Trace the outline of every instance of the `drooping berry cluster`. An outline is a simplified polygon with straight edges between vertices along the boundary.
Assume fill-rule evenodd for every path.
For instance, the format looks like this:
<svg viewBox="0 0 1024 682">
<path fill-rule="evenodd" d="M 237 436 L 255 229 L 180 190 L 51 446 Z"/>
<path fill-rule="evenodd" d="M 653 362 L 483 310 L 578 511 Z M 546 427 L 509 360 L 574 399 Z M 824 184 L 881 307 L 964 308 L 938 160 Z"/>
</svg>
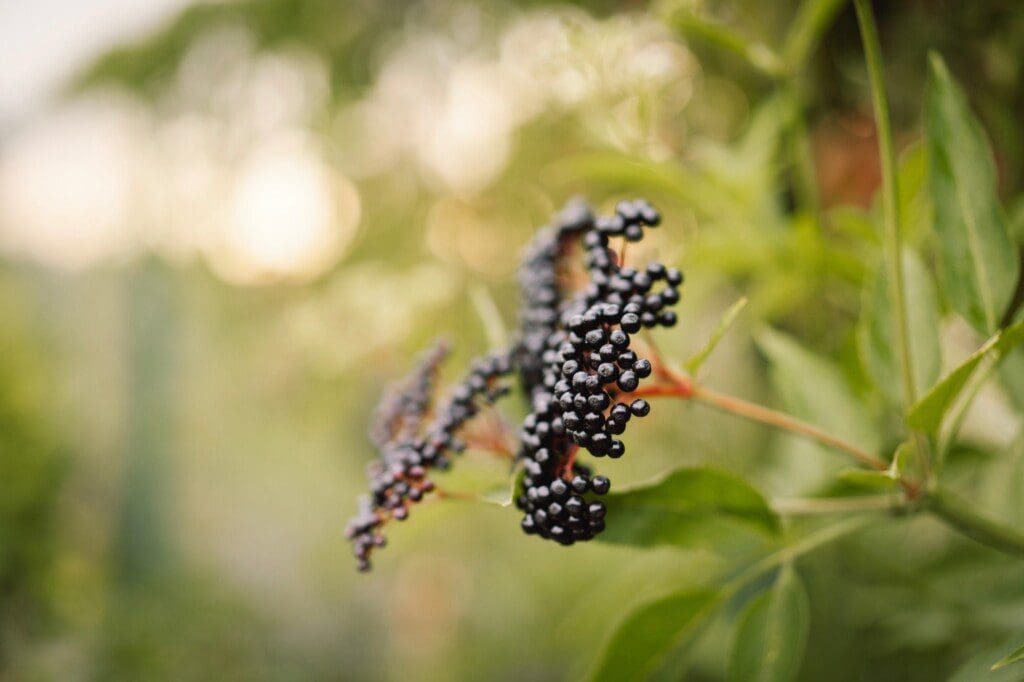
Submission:
<svg viewBox="0 0 1024 682">
<path fill-rule="evenodd" d="M 589 228 L 582 231 L 588 284 L 560 300 L 558 321 L 548 335 L 541 356 L 541 379 L 532 390 L 532 411 L 523 423 L 520 457 L 525 461 L 524 491 L 516 503 L 525 513 L 522 522 L 523 531 L 566 544 L 589 539 L 604 529 L 605 506 L 599 501 L 589 501 L 581 495 L 590 492 L 602 495 L 610 488 L 607 477 L 592 477 L 576 461 L 577 448 L 584 447 L 595 457 L 622 457 L 626 446 L 616 437 L 623 433 L 630 418 L 647 416 L 651 407 L 641 398 L 625 401 L 654 370 L 650 361 L 637 355 L 631 337 L 642 329 L 676 324 L 676 314 L 667 309 L 678 302 L 682 273 L 654 262 L 642 271 L 623 266 L 609 245 L 611 237 L 623 237 L 625 242 L 641 241 L 645 228 L 658 225 L 661 216 L 645 201 L 619 202 L 613 216 L 594 219 Z M 552 267 L 557 282 L 558 264 Z"/>
<path fill-rule="evenodd" d="M 369 467 L 371 495 L 361 500 L 360 511 L 347 528 L 360 570 L 369 570 L 371 550 L 386 543 L 380 527 L 389 519 L 405 520 L 410 506 L 436 487 L 427 474 L 430 469 L 448 469 L 452 456 L 466 449 L 456 433 L 486 405 L 509 391 L 499 378 L 517 370 L 531 408 L 522 425 L 518 457 L 524 469 L 523 487 L 515 502 L 525 514 L 520 525 L 525 532 L 566 544 L 591 539 L 605 528 L 606 505 L 585 495 L 605 495 L 611 483 L 576 460 L 580 447 L 596 457 L 620 458 L 626 449 L 619 437 L 632 417 L 645 417 L 651 409 L 643 398 L 632 395 L 655 369 L 650 360 L 639 356 L 632 337 L 645 328 L 674 326 L 677 316 L 669 309 L 678 302 L 682 273 L 655 262 L 640 270 L 624 266 L 609 241 L 620 237 L 623 245 L 643 239 L 646 228 L 658 226 L 661 216 L 645 201 L 619 202 L 613 216 L 597 217 L 583 201 L 570 202 L 550 227 L 542 228 L 527 250 L 519 274 L 522 302 L 519 332 L 511 351 L 477 360 L 465 380 L 455 387 L 447 403 L 428 422 L 437 371 L 448 351 L 441 345 L 428 353 L 407 380 L 389 392 L 377 410 L 370 436 L 381 457 Z"/>
<path fill-rule="evenodd" d="M 419 501 L 436 486 L 428 476 L 429 469 L 446 470 L 450 465 L 452 455 L 465 451 L 465 444 L 456 437 L 460 429 L 478 413 L 482 404 L 492 404 L 509 391 L 508 386 L 498 381 L 512 370 L 508 353 L 490 355 L 474 362 L 467 377 L 454 388 L 448 400 L 428 423 L 427 418 L 432 401 L 433 384 L 440 365 L 448 351 L 440 344 L 426 354 L 414 372 L 404 381 L 390 390 L 377 409 L 369 437 L 381 455 L 368 468 L 371 495 L 360 500 L 360 511 L 348 524 L 346 535 L 351 540 L 359 569 L 366 572 L 371 566 L 369 558 L 372 548 L 384 546 L 386 540 L 379 527 L 388 519 L 406 520 L 411 504 Z"/>
</svg>

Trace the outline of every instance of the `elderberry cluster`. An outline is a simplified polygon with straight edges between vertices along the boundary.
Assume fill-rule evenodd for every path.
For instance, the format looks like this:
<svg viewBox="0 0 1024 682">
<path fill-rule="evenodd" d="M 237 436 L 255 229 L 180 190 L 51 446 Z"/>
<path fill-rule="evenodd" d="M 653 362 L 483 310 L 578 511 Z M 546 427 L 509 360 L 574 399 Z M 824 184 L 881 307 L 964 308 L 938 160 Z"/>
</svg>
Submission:
<svg viewBox="0 0 1024 682">
<path fill-rule="evenodd" d="M 474 362 L 467 377 L 454 388 L 448 400 L 427 424 L 427 417 L 432 401 L 433 385 L 440 365 L 448 351 L 440 344 L 427 354 L 408 378 L 388 392 L 377 409 L 370 432 L 370 438 L 381 456 L 369 465 L 370 495 L 361 499 L 359 513 L 347 524 L 346 535 L 352 542 L 359 570 L 366 571 L 371 567 L 369 557 L 373 548 L 385 546 L 386 540 L 379 527 L 390 518 L 402 521 L 408 517 L 410 505 L 419 501 L 436 486 L 428 476 L 429 469 L 446 470 L 450 465 L 452 455 L 465 451 L 465 444 L 457 438 L 458 430 L 479 412 L 481 404 L 492 404 L 508 392 L 509 387 L 498 380 L 512 371 L 508 353 L 487 356 Z"/>
<path fill-rule="evenodd" d="M 545 364 L 542 357 L 550 338 L 558 329 L 563 305 L 567 300 L 565 281 L 570 275 L 569 260 L 572 249 L 582 234 L 594 228 L 594 214 L 583 200 L 572 200 L 557 216 L 554 225 L 541 228 L 526 250 L 518 275 L 521 294 L 519 333 L 513 356 L 526 394 L 530 396 L 542 383 Z"/>
<path fill-rule="evenodd" d="M 360 570 L 369 570 L 371 549 L 386 544 L 380 527 L 390 519 L 405 520 L 411 506 L 435 487 L 427 471 L 449 468 L 452 456 L 466 449 L 456 433 L 486 405 L 509 392 L 500 379 L 516 370 L 531 407 L 520 432 L 518 460 L 523 466 L 522 488 L 515 501 L 524 514 L 520 525 L 525 532 L 568 545 L 592 538 L 605 529 L 606 504 L 591 497 L 607 494 L 611 482 L 576 460 L 581 447 L 595 457 L 621 458 L 626 449 L 620 437 L 631 419 L 648 415 L 650 404 L 633 393 L 655 370 L 650 360 L 639 355 L 633 340 L 641 329 L 676 325 L 676 314 L 669 309 L 679 301 L 682 273 L 656 262 L 639 269 L 624 266 L 620 255 L 610 245 L 613 238 L 623 245 L 644 239 L 645 229 L 659 225 L 661 215 L 645 200 L 619 202 L 613 215 L 597 217 L 583 201 L 570 202 L 558 215 L 553 225 L 542 229 L 528 247 L 519 274 L 521 293 L 520 327 L 512 350 L 475 361 L 468 376 L 454 388 L 447 403 L 428 420 L 437 372 L 447 352 L 442 345 L 428 352 L 409 378 L 389 391 L 376 411 L 370 437 L 381 457 L 369 466 L 370 495 L 361 500 L 359 512 L 347 527 Z"/>
<path fill-rule="evenodd" d="M 645 228 L 658 226 L 661 217 L 646 201 L 620 202 L 613 216 L 592 218 L 583 230 L 571 229 L 579 223 L 563 221 L 555 235 L 543 234 L 530 252 L 550 253 L 553 240 L 565 254 L 565 234 L 582 234 L 587 282 L 582 288 L 547 305 L 551 293 L 560 293 L 558 257 L 550 260 L 543 274 L 536 259 L 529 259 L 521 279 L 537 277 L 546 284 L 541 298 L 528 289 L 525 297 L 546 304 L 548 313 L 558 312 L 540 355 L 540 381 L 531 388 L 532 410 L 523 423 L 520 457 L 525 461 L 524 491 L 515 502 L 525 514 L 521 523 L 523 531 L 566 544 L 590 539 L 604 529 L 605 504 L 588 500 L 582 495 L 591 492 L 602 496 L 609 488 L 609 480 L 602 476 L 590 477 L 590 472 L 576 462 L 577 450 L 582 447 L 595 457 L 620 458 L 626 449 L 619 439 L 631 417 L 646 417 L 651 408 L 643 398 L 627 399 L 654 370 L 650 361 L 639 356 L 632 346 L 633 335 L 645 328 L 674 326 L 678 318 L 669 308 L 678 302 L 682 273 L 654 262 L 642 270 L 622 266 L 616 253 L 609 246 L 611 237 L 622 237 L 624 242 L 641 241 Z M 527 310 L 532 319 L 539 314 Z"/>
</svg>

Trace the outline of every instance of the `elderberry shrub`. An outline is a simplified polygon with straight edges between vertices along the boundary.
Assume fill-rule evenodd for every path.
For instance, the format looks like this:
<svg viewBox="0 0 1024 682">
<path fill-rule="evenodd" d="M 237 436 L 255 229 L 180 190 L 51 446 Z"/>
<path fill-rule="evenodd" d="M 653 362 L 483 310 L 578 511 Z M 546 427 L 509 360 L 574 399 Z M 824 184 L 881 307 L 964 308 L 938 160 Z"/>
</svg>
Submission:
<svg viewBox="0 0 1024 682">
<path fill-rule="evenodd" d="M 605 528 L 606 505 L 583 495 L 607 493 L 611 484 L 605 476 L 594 476 L 576 461 L 577 449 L 584 448 L 595 457 L 621 458 L 626 449 L 619 437 L 632 417 L 646 417 L 651 407 L 643 398 L 628 398 L 654 370 L 650 361 L 637 355 L 631 337 L 644 328 L 675 326 L 677 319 L 671 309 L 679 300 L 680 271 L 655 262 L 640 270 L 623 266 L 609 244 L 612 237 L 621 237 L 624 243 L 642 241 L 646 228 L 660 224 L 660 214 L 645 200 L 619 202 L 613 216 L 593 218 L 590 211 L 574 207 L 563 216 L 555 232 L 543 231 L 530 249 L 521 276 L 526 304 L 517 357 L 540 358 L 524 377 L 533 408 L 522 424 L 520 454 L 524 467 L 523 492 L 515 501 L 524 514 L 521 523 L 522 531 L 567 545 L 592 538 Z M 583 240 L 587 285 L 572 293 L 558 282 L 573 237 Z M 547 333 L 542 349 L 538 339 L 541 325 L 546 325 Z"/>
<path fill-rule="evenodd" d="M 428 474 L 430 469 L 446 470 L 450 465 L 452 455 L 462 453 L 466 447 L 457 437 L 458 430 L 479 412 L 481 404 L 492 404 L 508 392 L 508 386 L 500 382 L 500 378 L 509 374 L 512 368 L 509 353 L 494 354 L 475 361 L 465 379 L 454 387 L 448 400 L 428 423 L 427 418 L 432 401 L 433 386 L 440 365 L 448 353 L 440 343 L 428 352 L 408 378 L 388 391 L 376 410 L 369 438 L 379 451 L 379 458 L 367 467 L 371 494 L 361 499 L 359 512 L 348 524 L 345 535 L 351 540 L 359 571 L 370 570 L 370 553 L 376 547 L 383 547 L 386 541 L 380 527 L 389 519 L 404 520 L 408 517 L 410 506 L 435 488 Z"/>
</svg>

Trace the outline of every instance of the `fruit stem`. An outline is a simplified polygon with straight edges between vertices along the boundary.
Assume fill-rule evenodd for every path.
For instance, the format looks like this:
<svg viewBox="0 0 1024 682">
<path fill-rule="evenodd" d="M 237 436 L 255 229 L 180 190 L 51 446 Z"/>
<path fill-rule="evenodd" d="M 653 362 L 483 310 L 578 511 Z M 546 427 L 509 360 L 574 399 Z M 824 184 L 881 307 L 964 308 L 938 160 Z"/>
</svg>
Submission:
<svg viewBox="0 0 1024 682">
<path fill-rule="evenodd" d="M 862 449 L 824 431 L 817 427 L 784 413 L 728 395 L 720 393 L 704 386 L 693 386 L 691 392 L 692 398 L 717 409 L 754 421 L 769 425 L 808 438 L 845 453 L 867 467 L 882 471 L 888 470 L 888 466 L 886 462 Z"/>
<path fill-rule="evenodd" d="M 721 393 L 702 385 L 696 385 L 688 375 L 664 363 L 656 356 L 655 370 L 662 382 L 640 388 L 632 394 L 638 397 L 674 397 L 686 400 L 693 399 L 716 409 L 756 422 L 771 426 L 817 442 L 846 454 L 864 466 L 880 471 L 886 471 L 890 468 L 888 463 L 863 449 L 825 431 L 788 414 L 729 395 Z M 899 482 L 910 501 L 920 496 L 920 487 L 911 481 L 902 478 Z"/>
</svg>

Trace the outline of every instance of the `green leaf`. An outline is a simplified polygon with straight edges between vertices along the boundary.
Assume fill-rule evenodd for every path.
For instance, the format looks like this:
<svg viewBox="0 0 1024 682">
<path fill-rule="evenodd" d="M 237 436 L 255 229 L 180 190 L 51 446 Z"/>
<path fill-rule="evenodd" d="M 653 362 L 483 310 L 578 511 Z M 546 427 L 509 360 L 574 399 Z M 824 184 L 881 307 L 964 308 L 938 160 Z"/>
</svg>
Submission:
<svg viewBox="0 0 1024 682">
<path fill-rule="evenodd" d="M 713 352 L 718 344 L 734 323 L 740 312 L 744 309 L 748 302 L 747 297 L 742 297 L 724 313 L 702 349 L 685 363 L 685 367 L 690 374 L 695 376 L 703 364 Z"/>
<path fill-rule="evenodd" d="M 688 648 L 721 601 L 721 596 L 716 592 L 705 589 L 691 589 L 669 595 L 643 605 L 628 615 L 619 625 L 603 649 L 599 662 L 590 678 L 596 682 L 616 682 L 645 679 L 658 670 L 668 657 Z"/>
<path fill-rule="evenodd" d="M 982 127 L 972 113 L 964 95 L 949 73 L 940 56 L 933 53 L 930 57 L 930 76 L 926 96 L 925 117 L 929 162 L 929 186 L 940 257 L 943 288 L 954 309 L 979 331 L 986 334 L 994 333 L 1012 297 L 1017 280 L 1019 267 L 1017 252 L 1010 239 L 1004 215 L 997 196 L 997 177 L 991 150 Z"/>
<path fill-rule="evenodd" d="M 997 670 L 1004 667 L 1024 660 L 1024 645 L 1022 645 L 998 661 L 992 666 L 991 670 Z"/>
<path fill-rule="evenodd" d="M 555 181 L 578 182 L 581 178 L 590 182 L 621 189 L 642 189 L 648 194 L 662 194 L 673 197 L 690 207 L 700 215 L 720 220 L 727 217 L 733 220 L 742 220 L 742 214 L 737 208 L 735 200 L 702 173 L 697 173 L 672 162 L 639 161 L 629 155 L 611 152 L 597 152 L 575 155 L 552 163 L 547 171 Z"/>
<path fill-rule="evenodd" d="M 887 473 L 892 479 L 897 481 L 919 466 L 917 451 L 917 447 L 914 440 L 912 439 L 900 444 L 894 453 Z"/>
<path fill-rule="evenodd" d="M 968 660 L 948 678 L 949 682 L 1021 682 L 1022 676 L 1019 668 L 1008 664 L 1001 667 L 994 667 L 992 663 L 1000 658 L 1010 647 L 1015 646 L 1020 640 L 1019 633 L 1012 638 L 1003 643 L 987 647 L 979 651 Z"/>
<path fill-rule="evenodd" d="M 946 413 L 961 393 L 972 375 L 983 360 L 994 353 L 995 362 L 1000 362 L 1005 355 L 1024 340 L 1024 322 L 1019 322 L 997 333 L 924 395 L 912 409 L 908 417 L 908 423 L 913 427 L 932 433 L 937 431 Z"/>
<path fill-rule="evenodd" d="M 783 65 L 778 55 L 763 43 L 748 41 L 733 31 L 727 26 L 703 17 L 688 9 L 674 12 L 668 22 L 677 29 L 687 41 L 703 40 L 721 49 L 731 52 L 745 60 L 756 69 L 770 76 L 780 76 L 783 71 Z"/>
<path fill-rule="evenodd" d="M 762 495 L 742 479 L 732 474 L 710 468 L 681 468 L 650 483 L 604 496 L 609 522 L 606 530 L 596 538 L 603 542 L 636 546 L 674 545 L 682 547 L 712 547 L 731 535 L 751 530 L 770 535 L 779 533 L 779 520 Z"/>
<path fill-rule="evenodd" d="M 518 462 L 508 481 L 493 487 L 481 494 L 478 499 L 481 501 L 503 507 L 510 507 L 516 498 L 521 492 L 522 482 L 526 472 Z"/>
<path fill-rule="evenodd" d="M 790 29 L 781 51 L 783 59 L 792 74 L 802 70 L 810 56 L 845 4 L 845 0 L 804 0 L 790 25 Z"/>
<path fill-rule="evenodd" d="M 734 682 L 781 682 L 794 679 L 799 671 L 807 641 L 810 619 L 809 599 L 799 578 L 791 566 L 785 565 L 771 591 L 756 598 L 747 608 L 740 622 L 730 660 L 728 679 Z"/>
<path fill-rule="evenodd" d="M 805 348 L 790 336 L 767 328 L 756 337 L 759 347 L 769 360 L 772 381 L 788 410 L 796 416 L 837 435 L 870 451 L 878 450 L 878 434 L 860 399 L 854 394 L 839 368 L 832 362 Z"/>
<path fill-rule="evenodd" d="M 893 326 L 892 298 L 886 268 L 880 267 L 866 292 L 864 310 L 857 331 L 860 356 L 867 372 L 886 397 L 894 404 L 900 404 L 902 400 L 897 338 Z M 938 378 L 941 368 L 941 352 L 938 332 L 939 320 L 939 305 L 930 274 L 913 251 L 903 250 L 904 289 L 915 383 L 919 391 L 929 389 Z"/>
</svg>

